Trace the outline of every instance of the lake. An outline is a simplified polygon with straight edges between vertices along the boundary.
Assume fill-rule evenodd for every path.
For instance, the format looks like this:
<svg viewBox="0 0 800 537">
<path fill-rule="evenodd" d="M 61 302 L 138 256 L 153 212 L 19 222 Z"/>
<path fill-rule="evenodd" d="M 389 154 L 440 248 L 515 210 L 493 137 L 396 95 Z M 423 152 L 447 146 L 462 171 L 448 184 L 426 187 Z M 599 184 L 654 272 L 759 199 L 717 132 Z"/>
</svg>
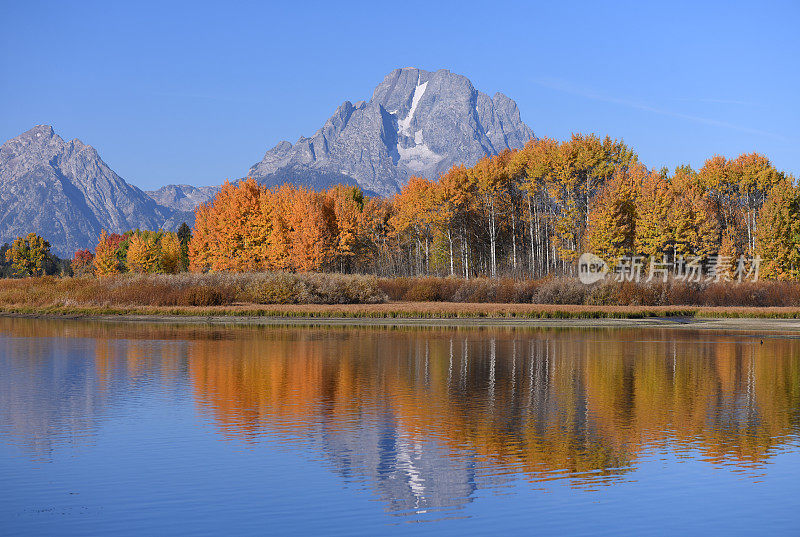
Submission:
<svg viewBox="0 0 800 537">
<path fill-rule="evenodd" d="M 329 535 L 512 533 L 564 534 L 798 534 L 800 523 L 800 339 L 791 335 L 670 329 L 265 327 L 145 324 L 0 318 L 0 535 L 324 534 Z"/>
</svg>

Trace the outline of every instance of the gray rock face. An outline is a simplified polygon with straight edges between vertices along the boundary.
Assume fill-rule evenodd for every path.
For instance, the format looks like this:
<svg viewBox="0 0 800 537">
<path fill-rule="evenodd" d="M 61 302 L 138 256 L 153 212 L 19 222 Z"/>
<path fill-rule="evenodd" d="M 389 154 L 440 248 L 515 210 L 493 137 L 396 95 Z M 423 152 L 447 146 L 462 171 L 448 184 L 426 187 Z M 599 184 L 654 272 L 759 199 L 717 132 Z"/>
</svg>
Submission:
<svg viewBox="0 0 800 537">
<path fill-rule="evenodd" d="M 62 257 L 71 257 L 76 250 L 95 246 L 102 229 L 112 232 L 123 232 L 130 229 L 174 229 L 192 215 L 161 206 L 139 189 L 128 184 L 108 167 L 93 147 L 84 144 L 78 139 L 67 142 L 54 133 L 52 127 L 40 125 L 3 144 L 0 148 L 0 243 L 13 241 L 17 237 L 33 231 L 51 242 L 53 252 Z"/>
<path fill-rule="evenodd" d="M 220 191 L 219 187 L 196 187 L 189 185 L 168 185 L 154 191 L 146 191 L 144 192 L 159 205 L 180 211 L 188 212 L 193 211 L 197 206 L 210 200 Z"/>
<path fill-rule="evenodd" d="M 393 70 L 375 89 L 369 102 L 344 102 L 312 138 L 302 137 L 293 145 L 285 140 L 267 152 L 262 160 L 250 168 L 249 175 L 269 186 L 287 181 L 321 189 L 336 183 L 356 184 L 369 193 L 387 196 L 395 193 L 413 176 L 434 178 L 456 164 L 472 165 L 483 156 L 497 154 L 506 149 L 522 147 L 534 135 L 531 129 L 521 121 L 516 102 L 497 92 L 493 98 L 475 89 L 467 78 L 444 70 L 432 72 L 411 68 Z"/>
</svg>

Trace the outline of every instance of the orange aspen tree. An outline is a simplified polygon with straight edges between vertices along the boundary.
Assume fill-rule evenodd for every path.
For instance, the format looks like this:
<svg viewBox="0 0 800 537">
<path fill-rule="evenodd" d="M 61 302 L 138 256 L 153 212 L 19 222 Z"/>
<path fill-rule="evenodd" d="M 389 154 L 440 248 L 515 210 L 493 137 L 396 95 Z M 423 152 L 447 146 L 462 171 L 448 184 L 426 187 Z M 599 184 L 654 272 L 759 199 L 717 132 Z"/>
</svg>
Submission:
<svg viewBox="0 0 800 537">
<path fill-rule="evenodd" d="M 292 199 L 294 195 L 294 188 L 290 185 L 284 185 L 279 188 L 267 191 L 261 197 L 261 215 L 263 219 L 265 228 L 269 233 L 269 239 L 264 244 L 264 256 L 266 268 L 273 270 L 284 270 L 290 268 L 290 261 L 291 241 L 287 217 L 292 211 Z"/>
<path fill-rule="evenodd" d="M 198 205 L 195 211 L 195 222 L 191 237 L 188 246 L 189 270 L 193 272 L 205 272 L 211 269 L 213 264 L 212 249 L 216 247 L 214 243 L 213 221 L 212 220 L 211 209 L 213 202 Z"/>
<path fill-rule="evenodd" d="M 95 274 L 99 276 L 104 276 L 122 273 L 123 268 L 119 257 L 119 247 L 124 237 L 117 234 L 107 234 L 105 230 L 102 230 L 98 243 L 95 249 L 95 256 L 93 261 Z"/>
<path fill-rule="evenodd" d="M 329 203 L 326 203 L 325 196 L 308 189 L 302 187 L 295 190 L 291 211 L 287 215 L 291 248 L 289 256 L 291 269 L 302 271 L 323 270 L 332 257 L 335 235 L 333 210 Z"/>
</svg>

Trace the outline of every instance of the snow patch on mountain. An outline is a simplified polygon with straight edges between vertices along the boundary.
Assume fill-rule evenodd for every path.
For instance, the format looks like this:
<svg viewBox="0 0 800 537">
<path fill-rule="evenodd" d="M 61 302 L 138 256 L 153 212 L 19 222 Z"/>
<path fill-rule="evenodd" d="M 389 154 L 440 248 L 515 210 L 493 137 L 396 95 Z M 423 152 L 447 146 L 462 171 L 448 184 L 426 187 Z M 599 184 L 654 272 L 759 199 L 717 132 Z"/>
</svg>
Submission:
<svg viewBox="0 0 800 537">
<path fill-rule="evenodd" d="M 411 124 L 419 104 L 427 88 L 428 82 L 419 83 L 419 77 L 413 94 L 411 106 L 406 118 L 398 121 L 398 141 L 397 150 L 400 157 L 400 163 L 414 173 L 420 173 L 434 166 L 444 159 L 444 156 L 437 154 L 424 144 L 422 128 L 413 133 L 414 147 L 403 147 L 404 137 L 412 137 Z"/>
<path fill-rule="evenodd" d="M 466 77 L 443 70 L 433 72 L 412 68 L 392 70 L 375 89 L 369 101 L 343 102 L 325 124 L 310 138 L 301 137 L 294 145 L 282 142 L 266 152 L 262 160 L 251 167 L 249 174 L 262 184 L 273 186 L 287 181 L 317 188 L 326 188 L 337 183 L 356 184 L 371 195 L 392 196 L 413 176 L 434 178 L 456 164 L 472 165 L 484 156 L 523 146 L 534 134 L 521 119 L 515 102 L 501 93 L 491 97 L 477 90 Z"/>
<path fill-rule="evenodd" d="M 398 147 L 398 152 L 400 156 L 400 161 L 405 167 L 414 172 L 418 173 L 439 163 L 445 157 L 433 152 L 426 144 L 419 144 L 409 148 Z"/>
<path fill-rule="evenodd" d="M 410 135 L 410 131 L 411 123 L 419 103 L 423 96 L 427 87 L 428 81 L 425 82 L 416 86 L 413 94 L 411 107 L 406 117 L 402 120 L 398 120 L 399 133 L 408 136 Z"/>
</svg>

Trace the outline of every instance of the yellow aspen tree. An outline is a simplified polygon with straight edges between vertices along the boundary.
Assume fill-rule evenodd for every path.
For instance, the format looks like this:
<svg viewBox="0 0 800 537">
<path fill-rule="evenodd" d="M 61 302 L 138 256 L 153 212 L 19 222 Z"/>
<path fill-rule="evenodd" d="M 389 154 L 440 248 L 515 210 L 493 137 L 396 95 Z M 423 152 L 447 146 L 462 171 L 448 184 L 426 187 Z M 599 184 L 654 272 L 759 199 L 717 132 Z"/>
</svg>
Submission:
<svg viewBox="0 0 800 537">
<path fill-rule="evenodd" d="M 758 213 L 765 201 L 772 187 L 786 179 L 784 174 L 777 171 L 766 157 L 757 153 L 743 154 L 728 163 L 730 181 L 736 185 L 740 210 L 744 220 L 745 226 L 741 233 L 744 244 L 737 244 L 737 251 L 752 253 L 755 246 L 755 237 Z"/>
<path fill-rule="evenodd" d="M 411 177 L 409 181 L 393 199 L 394 213 L 390 221 L 392 232 L 399 243 L 405 247 L 410 247 L 410 258 L 415 259 L 413 272 L 419 274 L 427 272 L 429 260 L 433 207 L 433 198 L 430 194 L 432 182 L 426 179 L 415 177 Z"/>
<path fill-rule="evenodd" d="M 337 269 L 343 272 L 350 272 L 358 255 L 363 247 L 363 240 L 361 227 L 364 202 L 363 192 L 357 187 L 338 185 L 327 191 L 327 196 L 334 212 L 335 224 L 334 254 Z"/>
<path fill-rule="evenodd" d="M 596 198 L 589 219 L 589 227 L 587 231 L 587 243 L 589 250 L 612 264 L 620 257 L 634 253 L 637 220 L 636 205 L 636 187 L 632 176 L 624 168 L 618 168 L 616 173 L 604 184 Z"/>
<path fill-rule="evenodd" d="M 136 273 L 145 274 L 151 274 L 161 271 L 160 260 L 161 262 L 161 253 L 158 242 L 157 235 L 153 233 L 135 232 L 130 238 L 127 253 L 127 265 L 129 270 Z"/>
<path fill-rule="evenodd" d="M 497 276 L 498 239 L 502 225 L 501 217 L 502 209 L 506 202 L 508 172 L 498 155 L 497 157 L 483 157 L 472 169 L 476 185 L 476 199 L 477 205 L 482 214 L 486 227 L 489 243 L 489 274 L 493 277 Z"/>
<path fill-rule="evenodd" d="M 762 265 L 760 277 L 783 280 L 800 278 L 800 192 L 789 179 L 780 182 L 773 186 L 760 212 L 757 228 L 757 253 L 762 259 Z"/>
<path fill-rule="evenodd" d="M 161 255 L 160 264 L 164 272 L 170 274 L 175 274 L 179 272 L 181 268 L 181 243 L 178 237 L 175 233 L 167 232 L 161 236 L 160 243 L 160 253 Z"/>
<path fill-rule="evenodd" d="M 19 237 L 13 241 L 11 247 L 6 253 L 6 261 L 11 263 L 15 275 L 20 277 L 29 276 L 39 276 L 44 275 L 45 269 L 45 263 L 49 255 L 50 244 L 43 238 L 34 233 L 30 233 L 25 237 Z"/>
<path fill-rule="evenodd" d="M 672 249 L 674 237 L 674 224 L 670 219 L 669 214 L 675 202 L 672 189 L 665 172 L 648 172 L 642 165 L 638 164 L 630 168 L 631 179 L 638 187 L 636 199 L 636 252 L 648 258 L 655 258 L 660 260 L 663 255 L 672 254 Z"/>
<path fill-rule="evenodd" d="M 711 197 L 709 193 L 696 174 L 689 166 L 681 166 L 676 169 L 671 182 L 675 202 L 671 207 L 669 219 L 672 223 L 673 233 L 673 256 L 696 256 L 705 257 L 719 251 L 720 243 L 720 229 L 716 203 Z"/>
</svg>

